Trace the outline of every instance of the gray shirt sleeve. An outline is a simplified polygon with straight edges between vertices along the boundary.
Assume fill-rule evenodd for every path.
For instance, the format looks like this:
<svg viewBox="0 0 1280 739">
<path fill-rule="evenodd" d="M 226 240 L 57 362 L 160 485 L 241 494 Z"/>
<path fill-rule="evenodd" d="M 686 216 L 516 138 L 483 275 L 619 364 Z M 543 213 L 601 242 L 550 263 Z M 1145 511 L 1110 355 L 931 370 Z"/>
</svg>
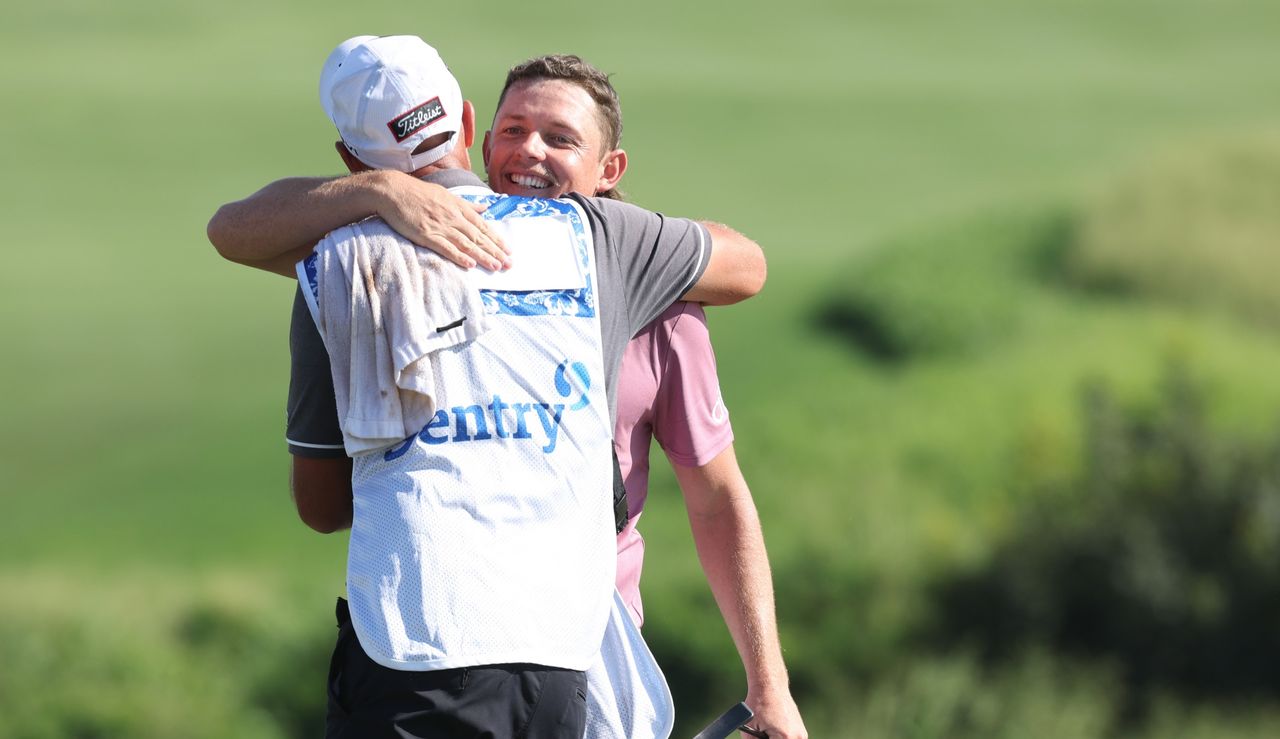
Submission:
<svg viewBox="0 0 1280 739">
<path fill-rule="evenodd" d="M 633 335 L 656 318 L 694 285 L 706 269 L 711 254 L 711 238 L 704 225 L 688 219 L 664 216 L 621 201 L 595 198 L 583 199 L 597 215 L 609 249 L 618 266 L 627 308 L 628 336 Z"/>
<path fill-rule="evenodd" d="M 340 458 L 346 456 L 339 424 L 329 358 L 318 331 L 307 307 L 299 286 L 295 294 L 290 330 L 291 373 L 286 413 L 286 435 L 289 453 L 296 456 L 315 458 Z"/>
</svg>

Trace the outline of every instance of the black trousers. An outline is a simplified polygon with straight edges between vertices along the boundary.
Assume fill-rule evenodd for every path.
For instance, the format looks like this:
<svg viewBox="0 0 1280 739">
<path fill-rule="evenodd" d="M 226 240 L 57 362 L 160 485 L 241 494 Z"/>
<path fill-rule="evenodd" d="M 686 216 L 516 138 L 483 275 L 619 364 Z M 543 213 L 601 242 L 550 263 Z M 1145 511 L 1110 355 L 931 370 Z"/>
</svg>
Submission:
<svg viewBox="0 0 1280 739">
<path fill-rule="evenodd" d="M 420 672 L 394 670 L 375 663 L 363 650 L 351 624 L 346 601 L 339 598 L 337 610 L 339 633 L 330 668 L 326 739 L 389 739 L 466 738 L 580 739 L 585 732 L 586 680 L 584 672 L 526 664 L 504 664 Z"/>
</svg>

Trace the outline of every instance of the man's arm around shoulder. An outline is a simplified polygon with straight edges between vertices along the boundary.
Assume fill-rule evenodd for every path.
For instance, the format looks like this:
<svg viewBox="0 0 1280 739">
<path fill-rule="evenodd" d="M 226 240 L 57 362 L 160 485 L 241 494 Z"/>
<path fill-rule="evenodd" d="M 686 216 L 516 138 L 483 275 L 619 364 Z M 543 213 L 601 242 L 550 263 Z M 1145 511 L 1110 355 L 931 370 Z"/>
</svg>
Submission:
<svg viewBox="0 0 1280 739">
<path fill-rule="evenodd" d="M 347 178 L 308 178 L 296 177 L 273 182 L 246 198 L 225 204 L 216 211 L 206 229 L 208 238 L 220 255 L 231 261 L 287 276 L 294 276 L 294 267 L 329 230 L 361 219 L 371 214 L 373 210 L 354 196 L 362 190 L 350 186 L 352 181 Z"/>
<path fill-rule="evenodd" d="M 682 300 L 713 305 L 729 305 L 754 296 L 762 290 L 767 274 L 767 266 L 763 251 L 757 243 L 731 228 L 722 224 L 703 221 L 703 225 L 711 236 L 712 246 L 707 267 L 697 282 L 682 296 Z"/>
<path fill-rule="evenodd" d="M 330 231 L 374 215 L 381 216 L 397 233 L 467 269 L 479 263 L 493 270 L 508 264 L 507 250 L 492 227 L 479 214 L 485 207 L 462 200 L 442 187 L 396 171 L 372 170 L 337 178 L 286 178 L 272 183 L 243 199 L 225 204 L 217 210 L 207 226 L 207 237 L 222 257 L 238 263 L 294 278 L 294 265 L 309 254 L 313 246 Z"/>
</svg>

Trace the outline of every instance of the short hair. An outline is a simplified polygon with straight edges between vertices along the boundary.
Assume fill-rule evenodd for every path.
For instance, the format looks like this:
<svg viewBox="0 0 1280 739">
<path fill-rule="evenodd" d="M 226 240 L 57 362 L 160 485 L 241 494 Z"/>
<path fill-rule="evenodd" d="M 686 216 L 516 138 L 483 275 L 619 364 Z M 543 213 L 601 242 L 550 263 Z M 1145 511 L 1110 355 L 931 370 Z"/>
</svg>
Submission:
<svg viewBox="0 0 1280 739">
<path fill-rule="evenodd" d="M 620 99 L 607 74 L 575 55 L 549 54 L 530 59 L 514 66 L 510 69 L 498 100 L 499 109 L 508 90 L 517 83 L 542 80 L 563 80 L 581 87 L 594 101 L 605 144 L 609 151 L 619 148 L 623 129 Z M 598 197 L 621 199 L 621 193 L 615 188 L 608 191 L 597 193 Z"/>
</svg>

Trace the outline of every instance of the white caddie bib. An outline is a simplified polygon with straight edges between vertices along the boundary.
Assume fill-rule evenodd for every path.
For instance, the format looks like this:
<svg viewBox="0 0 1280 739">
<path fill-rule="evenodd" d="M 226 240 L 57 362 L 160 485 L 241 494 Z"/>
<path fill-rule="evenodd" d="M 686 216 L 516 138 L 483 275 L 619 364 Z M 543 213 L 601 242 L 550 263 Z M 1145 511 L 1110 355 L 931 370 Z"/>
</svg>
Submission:
<svg viewBox="0 0 1280 739">
<path fill-rule="evenodd" d="M 353 624 L 365 651 L 378 663 L 399 670 L 429 670 L 498 663 L 529 663 L 585 671 L 597 655 L 610 609 L 615 570 L 610 419 L 606 397 L 592 237 L 584 214 L 575 203 L 501 196 L 479 187 L 454 188 L 454 193 L 490 205 L 487 212 L 511 248 L 513 267 L 505 273 L 476 273 L 491 327 L 474 341 L 435 354 L 437 411 L 419 433 L 386 450 L 353 458 L 354 515 L 350 538 L 347 587 Z"/>
</svg>

